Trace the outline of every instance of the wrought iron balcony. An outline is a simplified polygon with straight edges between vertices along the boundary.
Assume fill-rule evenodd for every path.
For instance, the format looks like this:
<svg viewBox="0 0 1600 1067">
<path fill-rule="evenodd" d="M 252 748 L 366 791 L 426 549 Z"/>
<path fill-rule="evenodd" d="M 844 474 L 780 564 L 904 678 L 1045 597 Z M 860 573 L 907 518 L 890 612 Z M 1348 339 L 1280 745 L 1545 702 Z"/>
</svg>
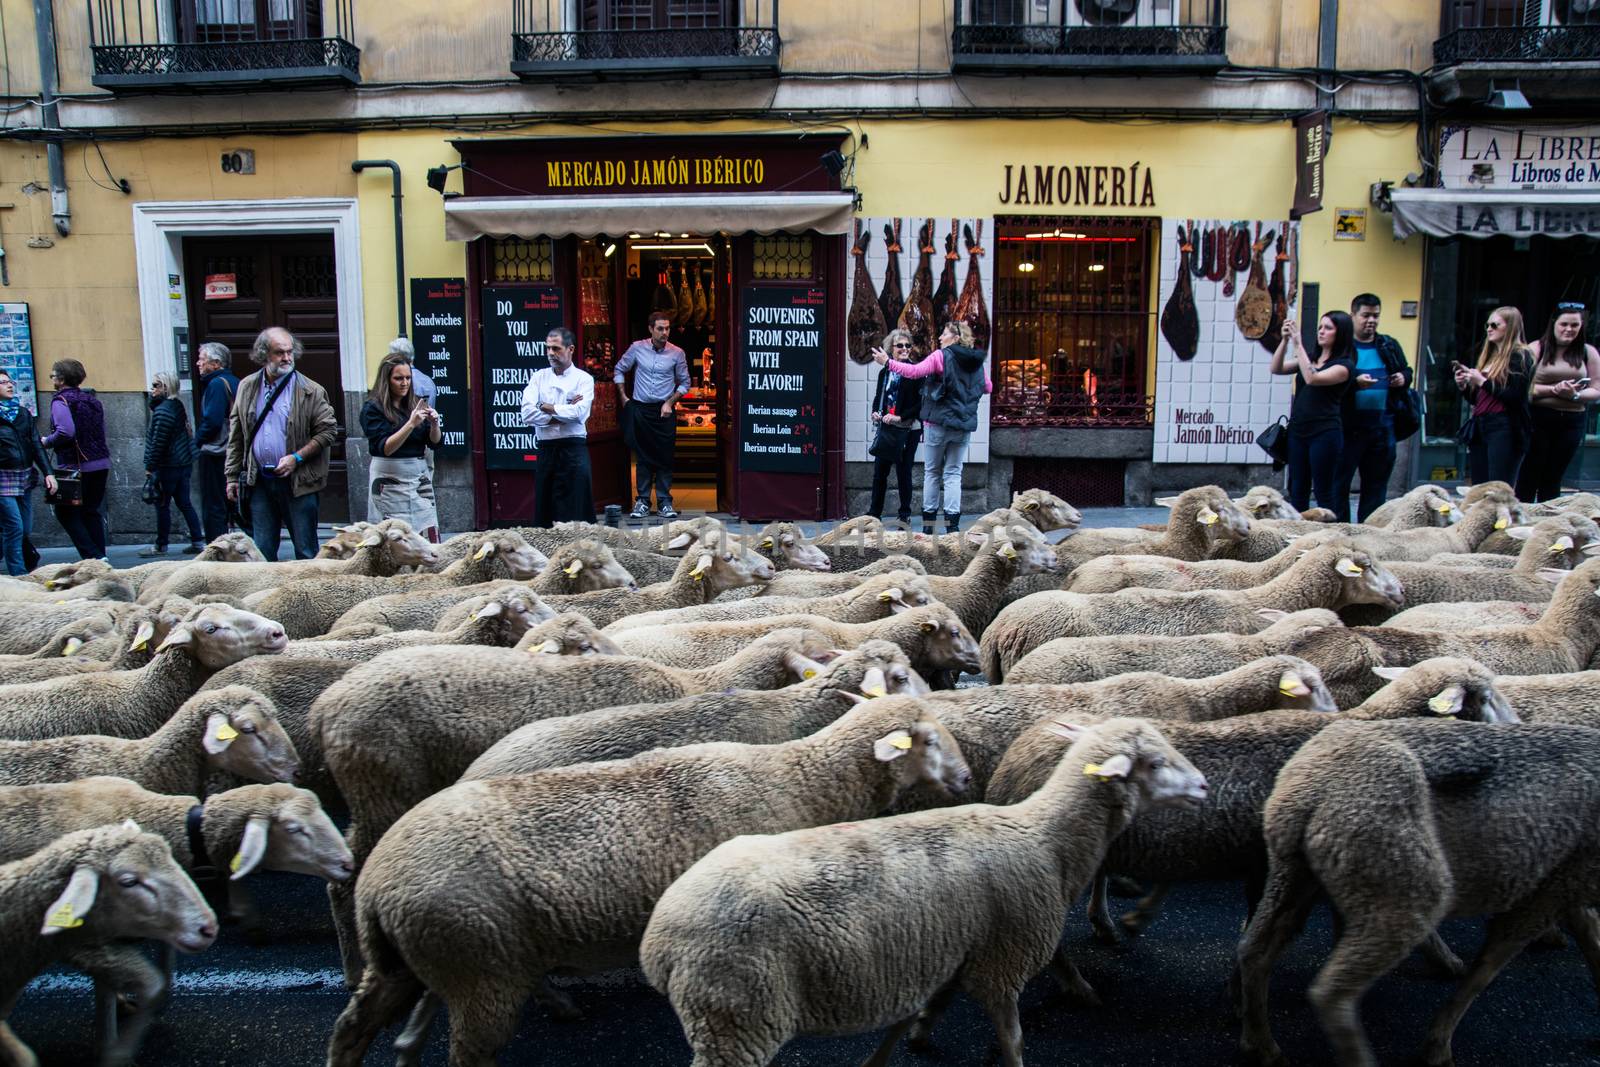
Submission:
<svg viewBox="0 0 1600 1067">
<path fill-rule="evenodd" d="M 1100 68 L 1129 69 L 1216 69 L 1226 65 L 1226 0 L 1052 0 L 1042 18 L 1040 6 L 1027 0 L 956 0 L 951 62 L 955 71 L 1080 70 Z"/>
<path fill-rule="evenodd" d="M 566 0 L 514 0 L 511 71 L 528 80 L 587 78 L 718 76 L 775 76 L 779 70 L 780 40 L 777 25 L 778 0 L 613 0 L 582 4 L 575 20 Z"/>
<path fill-rule="evenodd" d="M 1600 61 L 1600 11 L 1592 15 L 1576 15 L 1564 0 L 1545 0 L 1542 8 L 1537 4 L 1526 10 L 1521 3 L 1512 10 L 1489 0 L 1457 0 L 1446 5 L 1443 35 L 1434 44 L 1434 63 L 1440 67 L 1465 63 L 1494 63 L 1591 62 Z"/>
<path fill-rule="evenodd" d="M 88 0 L 94 85 L 115 90 L 152 90 L 180 88 L 302 85 L 316 83 L 359 84 L 360 50 L 354 45 L 353 0 L 177 0 L 171 5 L 127 4 L 120 0 Z"/>
</svg>

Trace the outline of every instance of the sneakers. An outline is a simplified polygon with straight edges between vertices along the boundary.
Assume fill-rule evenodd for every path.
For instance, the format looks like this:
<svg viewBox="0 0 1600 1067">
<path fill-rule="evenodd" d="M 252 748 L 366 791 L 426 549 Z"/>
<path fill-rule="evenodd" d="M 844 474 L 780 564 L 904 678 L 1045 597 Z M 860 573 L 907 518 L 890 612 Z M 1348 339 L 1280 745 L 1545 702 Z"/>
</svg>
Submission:
<svg viewBox="0 0 1600 1067">
<path fill-rule="evenodd" d="M 669 500 L 661 504 L 658 510 L 659 516 L 664 519 L 671 519 L 677 517 L 678 513 Z"/>
<path fill-rule="evenodd" d="M 642 499 L 638 499 L 629 514 L 632 519 L 647 519 L 650 513 L 649 501 Z"/>
<path fill-rule="evenodd" d="M 150 558 L 163 557 L 169 554 L 168 546 L 156 545 L 149 548 L 141 550 L 137 553 L 140 558 Z"/>
<path fill-rule="evenodd" d="M 206 544 L 203 542 L 196 541 L 181 550 L 182 554 L 187 555 L 196 555 L 204 551 Z"/>
</svg>

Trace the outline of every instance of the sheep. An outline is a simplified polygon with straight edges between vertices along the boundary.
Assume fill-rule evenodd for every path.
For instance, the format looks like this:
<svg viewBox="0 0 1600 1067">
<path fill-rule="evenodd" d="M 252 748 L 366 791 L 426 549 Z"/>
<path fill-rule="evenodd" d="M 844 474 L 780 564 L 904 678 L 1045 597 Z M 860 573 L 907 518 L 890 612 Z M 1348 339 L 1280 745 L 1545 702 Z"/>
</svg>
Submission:
<svg viewBox="0 0 1600 1067">
<path fill-rule="evenodd" d="M 827 554 L 806 538 L 800 528 L 792 522 L 778 522 L 769 524 L 744 542 L 759 551 L 766 553 L 778 571 L 795 570 L 810 572 L 829 572 L 833 566 Z"/>
<path fill-rule="evenodd" d="M 942 604 L 908 610 L 871 623 L 843 624 L 817 615 L 788 615 L 730 622 L 693 624 L 616 632 L 609 635 L 625 653 L 681 668 L 703 668 L 732 656 L 761 634 L 797 627 L 823 634 L 839 648 L 852 648 L 869 639 L 889 640 L 905 649 L 918 670 L 928 675 L 940 670 L 976 671 L 978 664 L 978 645 L 955 612 Z"/>
<path fill-rule="evenodd" d="M 720 547 L 728 531 L 721 521 L 709 515 L 674 520 L 658 525 L 613 527 L 585 522 L 559 522 L 551 529 L 519 529 L 530 542 L 542 548 L 548 553 L 573 540 L 584 538 L 595 540 L 612 547 L 662 553 L 685 553 L 708 542 Z"/>
<path fill-rule="evenodd" d="M 791 571 L 780 572 L 769 582 L 757 588 L 754 595 L 761 598 L 778 597 L 824 597 L 851 590 L 868 578 L 895 571 L 909 571 L 918 575 L 926 575 L 927 571 L 921 562 L 902 554 L 892 554 L 853 571 L 838 573 L 826 573 Z"/>
<path fill-rule="evenodd" d="M 50 652 L 51 644 L 32 657 L 19 657 L 0 666 L 0 675 L 8 685 L 40 681 L 63 676 L 139 669 L 151 663 L 154 648 L 159 647 L 174 627 L 194 609 L 195 605 L 181 597 L 172 597 L 152 605 L 141 605 L 124 615 L 110 632 L 110 642 L 94 641 L 86 643 L 82 635 L 98 628 L 98 619 L 93 618 L 69 625 L 59 635 L 65 639 L 57 651 Z M 92 658 L 90 652 L 105 653 L 107 658 Z"/>
<path fill-rule="evenodd" d="M 187 953 L 199 952 L 215 941 L 218 920 L 190 879 L 176 863 L 165 841 L 128 821 L 116 826 L 105 826 L 68 833 L 24 859 L 0 866 L 0 941 L 8 949 L 0 961 L 0 1055 L 7 1063 L 28 1066 L 38 1060 L 5 1022 L 28 980 L 52 962 L 119 939 L 156 939 Z M 74 931 L 69 937 L 57 937 L 64 930 Z"/>
<path fill-rule="evenodd" d="M 67 601 L 133 601 L 137 592 L 133 585 L 117 576 L 105 576 L 85 583 L 65 588 L 47 589 L 38 584 L 20 581 L 10 582 L 0 589 L 0 603 L 7 606 L 26 603 L 52 604 Z"/>
<path fill-rule="evenodd" d="M 528 773 L 573 764 L 627 758 L 651 749 L 717 741 L 735 741 L 747 744 L 772 744 L 807 736 L 849 711 L 854 696 L 927 695 L 928 685 L 912 670 L 904 652 L 890 642 L 870 641 L 853 651 L 843 653 L 802 683 L 780 690 L 692 695 L 668 702 L 626 705 L 533 722 L 513 731 L 476 759 L 462 776 L 461 781 Z"/>
<path fill-rule="evenodd" d="M 634 573 L 620 562 L 613 549 L 602 543 L 591 539 L 582 539 L 560 547 L 552 554 L 549 565 L 531 585 L 540 595 L 584 593 L 613 588 L 637 589 L 639 584 Z M 658 557 L 664 560 L 670 559 L 668 574 L 676 567 L 678 560 L 667 557 Z"/>
<path fill-rule="evenodd" d="M 1542 518 L 1560 514 L 1577 514 L 1592 518 L 1600 518 L 1600 496 L 1585 492 L 1580 492 L 1553 500 L 1527 506 L 1531 518 Z"/>
<path fill-rule="evenodd" d="M 1129 634 L 1176 636 L 1220 632 L 1253 633 L 1267 625 L 1257 611 L 1265 607 L 1288 611 L 1319 607 L 1338 609 L 1350 604 L 1375 603 L 1397 607 L 1403 602 L 1400 582 L 1368 553 L 1337 544 L 1315 547 L 1276 579 L 1252 589 L 1180 591 L 1129 589 L 1103 594 L 1042 592 L 1003 608 L 982 638 L 982 663 L 990 682 L 1000 682 L 1011 665 L 1032 649 L 1054 638 Z"/>
<path fill-rule="evenodd" d="M 237 598 L 296 579 L 340 575 L 393 575 L 400 567 L 437 562 L 437 556 L 432 546 L 401 520 L 387 520 L 367 530 L 355 555 L 342 561 L 301 560 L 247 564 L 239 563 L 186 563 L 160 583 L 146 583 L 140 595 L 142 601 L 156 595 L 179 595 L 193 597 L 203 593 L 218 594 Z"/>
<path fill-rule="evenodd" d="M 627 615 L 603 628 L 612 634 L 669 626 L 679 626 L 710 622 L 732 622 L 788 615 L 818 615 L 844 623 L 863 623 L 882 619 L 894 613 L 938 602 L 932 587 L 933 579 L 906 572 L 891 572 L 862 582 L 848 591 L 825 597 L 813 598 L 759 596 L 732 602 L 715 601 L 710 603 Z"/>
<path fill-rule="evenodd" d="M 1261 658 L 1282 654 L 1304 633 L 1317 629 L 1343 626 L 1337 614 L 1327 609 L 1309 609 L 1287 613 L 1269 609 L 1261 613 L 1270 625 L 1252 635 L 1219 634 L 1161 637 L 1136 635 L 1056 639 L 1040 645 L 1014 663 L 1004 676 L 1007 684 L 1069 684 L 1093 681 L 1135 671 L 1156 671 L 1173 677 L 1196 678 L 1246 665 Z"/>
<path fill-rule="evenodd" d="M 1063 588 L 1072 593 L 1107 593 L 1132 588 L 1190 591 L 1200 589 L 1248 589 L 1275 579 L 1298 561 L 1303 551 L 1292 546 L 1263 561 L 1213 560 L 1186 562 L 1169 557 L 1131 554 L 1108 555 L 1084 561 L 1073 570 Z"/>
<path fill-rule="evenodd" d="M 326 763 L 319 737 L 311 724 L 311 708 L 324 691 L 351 671 L 358 664 L 350 660 L 279 655 L 268 657 L 252 657 L 219 671 L 202 687 L 201 693 L 242 686 L 261 694 L 275 710 L 277 720 L 298 753 L 300 769 L 296 781 L 330 803 L 342 803 L 342 798 Z"/>
<path fill-rule="evenodd" d="M 1084 731 L 1063 727 L 1075 741 L 1044 789 L 1014 807 L 978 805 L 726 841 L 703 857 L 660 896 L 638 951 L 648 981 L 670 998 L 700 1067 L 750 1067 L 769 1063 L 786 1041 L 800 1033 L 842 1034 L 889 1028 L 871 1063 L 884 1063 L 921 1008 L 965 990 L 989 1013 L 1008 1067 L 1022 1065 L 1018 999 L 1025 982 L 1049 963 L 1061 937 L 1065 909 L 1091 878 L 1108 846 L 1145 808 L 1200 808 L 1207 796 L 1207 781 L 1150 723 L 1119 718 Z M 841 930 L 839 916 L 853 919 Z"/>
<path fill-rule="evenodd" d="M 5 607 L 5 626 L 0 629 L 0 654 L 31 655 L 43 647 L 64 627 L 76 622 L 93 619 L 104 621 L 107 626 L 114 626 L 116 621 L 133 609 L 134 605 L 122 602 L 110 603 L 90 601 L 63 601 L 49 604 L 28 603 L 12 604 Z"/>
<path fill-rule="evenodd" d="M 1318 665 L 1341 706 L 1359 702 L 1374 691 L 1372 667 L 1407 666 L 1432 657 L 1455 656 L 1476 659 L 1499 674 L 1537 674 L 1582 671 L 1600 645 L 1600 560 L 1592 560 L 1569 572 L 1558 586 L 1545 612 L 1536 623 L 1527 626 L 1487 627 L 1462 632 L 1416 631 L 1387 627 L 1330 628 L 1307 633 L 1291 644 L 1288 650 Z"/>
<path fill-rule="evenodd" d="M 1252 521 L 1266 519 L 1298 520 L 1303 517 L 1301 512 L 1294 508 L 1277 488 L 1259 485 L 1250 488 L 1244 495 L 1234 501 Z"/>
<path fill-rule="evenodd" d="M 345 560 L 353 556 L 366 534 L 375 524 L 364 521 L 356 521 L 341 527 L 334 527 L 334 536 L 320 546 L 314 559 Z"/>
<path fill-rule="evenodd" d="M 966 532 L 953 532 L 937 537 L 926 534 L 886 534 L 876 541 L 861 543 L 843 540 L 829 552 L 836 570 L 856 570 L 891 553 L 907 554 L 920 561 L 929 574 L 956 576 L 963 572 L 972 554 L 985 545 L 997 527 L 1012 528 L 1012 539 L 1017 542 L 1046 543 L 1043 534 L 1029 519 L 1027 513 L 1002 507 L 980 516 Z"/>
<path fill-rule="evenodd" d="M 1466 631 L 1485 627 L 1524 626 L 1536 623 L 1548 606 L 1548 601 L 1487 600 L 1483 601 L 1445 602 L 1425 604 L 1399 613 L 1381 623 L 1383 627 L 1410 630 Z M 1549 571 L 1549 582 L 1560 581 L 1556 576 L 1565 572 Z"/>
<path fill-rule="evenodd" d="M 683 558 L 669 581 L 648 586 L 636 591 L 615 588 L 567 596 L 546 596 L 546 602 L 557 611 L 574 610 L 586 615 L 599 627 L 603 628 L 627 615 L 707 603 L 727 589 L 769 581 L 775 572 L 770 560 L 738 547 L 716 549 L 698 549 Z M 443 625 L 451 618 L 447 612 L 438 625 Z"/>
<path fill-rule="evenodd" d="M 1448 490 L 1436 485 L 1424 484 L 1415 487 L 1400 497 L 1387 501 L 1372 512 L 1363 523 L 1369 526 L 1390 527 L 1397 519 L 1412 527 L 1428 525 L 1444 525 L 1459 519 L 1459 513 Z M 1436 515 L 1445 517 L 1445 522 L 1434 521 Z M 1423 518 L 1428 521 L 1416 521 Z"/>
<path fill-rule="evenodd" d="M 128 738 L 144 737 L 159 728 L 214 672 L 250 656 L 282 652 L 288 641 L 277 624 L 260 616 L 217 605 L 198 606 L 166 636 L 149 666 L 134 670 L 61 677 L 35 683 L 0 687 L 0 738 L 26 740 L 86 734 Z"/>
<path fill-rule="evenodd" d="M 180 560 L 161 560 L 125 569 L 113 569 L 108 563 L 93 559 L 43 566 L 35 570 L 29 577 L 39 581 L 48 589 L 69 588 L 100 577 L 113 576 L 130 583 L 140 592 L 151 580 L 162 580 L 178 569 L 192 562 L 265 562 L 265 558 L 249 535 L 241 531 L 231 531 L 213 540 L 195 556 Z"/>
<path fill-rule="evenodd" d="M 1377 530 L 1350 535 L 1334 531 L 1324 534 L 1312 534 L 1298 540 L 1296 545 L 1320 544 L 1332 539 L 1351 544 L 1385 561 L 1409 561 L 1424 562 L 1432 555 L 1442 552 L 1472 552 L 1490 533 L 1507 528 L 1512 520 L 1508 506 L 1486 499 L 1471 506 L 1460 523 L 1454 527 L 1416 529 L 1401 531 Z M 1514 542 L 1520 551 L 1521 542 Z"/>
<path fill-rule="evenodd" d="M 314 657 L 344 659 L 359 662 L 398 648 L 427 645 L 475 645 L 514 646 L 533 627 L 553 617 L 554 613 L 538 599 L 527 594 L 522 586 L 511 585 L 473 601 L 475 605 L 468 619 L 453 630 L 442 632 L 431 630 L 392 631 L 386 634 L 360 639 L 291 641 L 285 650 L 287 657 Z"/>
<path fill-rule="evenodd" d="M 1550 725 L 1509 725 L 1484 730 L 1464 723 L 1335 724 L 1300 749 L 1281 771 L 1263 814 L 1269 862 L 1265 892 L 1238 948 L 1243 1053 L 1261 1062 L 1284 1062 L 1267 1025 L 1266 986 L 1273 964 L 1297 934 L 1314 902 L 1325 894 L 1344 921 L 1331 955 L 1308 992 L 1340 1064 L 1375 1065 L 1358 1016 L 1360 996 L 1448 917 L 1493 916 L 1481 954 L 1430 1025 L 1421 1058 L 1429 1064 L 1450 1064 L 1453 1031 L 1477 995 L 1520 950 L 1557 920 L 1583 937 L 1592 935 L 1593 917 L 1585 914 L 1600 866 L 1600 736 L 1589 729 Z"/>
<path fill-rule="evenodd" d="M 868 515 L 859 515 L 847 519 L 838 523 L 831 529 L 814 538 L 812 544 L 821 547 L 830 548 L 842 545 L 877 544 L 882 543 L 884 535 L 889 531 L 880 518 Z"/>
<path fill-rule="evenodd" d="M 618 563 L 632 575 L 639 586 L 651 585 L 671 579 L 681 557 L 650 551 L 642 551 L 614 545 L 609 547 Z M 788 575 L 792 577 L 809 576 L 820 572 L 787 571 L 778 572 L 778 576 Z"/>
<path fill-rule="evenodd" d="M 117 573 L 108 560 L 96 558 L 85 558 L 65 563 L 42 564 L 25 575 L 18 576 L 16 580 L 29 582 L 50 589 L 65 589 Z"/>
<path fill-rule="evenodd" d="M 121 630 L 121 620 L 108 613 L 96 613 L 83 618 L 66 622 L 35 650 L 28 653 L 0 653 L 0 679 L 7 678 L 13 669 L 65 658 L 103 663 L 125 646 L 124 635 Z"/>
<path fill-rule="evenodd" d="M 1148 532 L 1110 529 L 1081 529 L 1056 545 L 1058 556 L 1067 571 L 1087 559 L 1114 553 L 1133 553 L 1168 556 L 1185 561 L 1219 558 L 1232 545 L 1246 536 L 1250 529 L 1250 520 L 1219 486 L 1209 485 L 1192 488 L 1176 497 L 1156 501 L 1171 508 L 1166 531 L 1158 536 Z"/>
<path fill-rule="evenodd" d="M 1501 675 L 1496 678 L 1496 684 L 1524 722 L 1578 725 L 1600 729 L 1600 709 L 1594 697 L 1600 682 L 1600 670 L 1591 669 L 1571 673 L 1528 675 Z"/>
<path fill-rule="evenodd" d="M 343 631 L 349 632 L 364 627 L 380 627 L 392 631 L 429 630 L 439 625 L 444 614 L 457 606 L 513 588 L 543 604 L 531 583 L 516 583 L 498 580 L 471 586 L 446 588 L 417 593 L 383 595 L 352 607 L 337 620 L 327 636 Z M 460 624 L 476 608 L 475 604 L 460 613 L 460 618 L 450 628 Z"/>
<path fill-rule="evenodd" d="M 1545 566 L 1571 568 L 1600 552 L 1600 526 L 1586 516 L 1574 514 L 1541 519 L 1535 526 L 1514 526 L 1502 532 L 1511 538 L 1522 542 L 1521 550 L 1514 556 L 1483 552 L 1467 553 L 1436 553 L 1426 561 L 1432 565 L 1458 568 L 1516 570 L 1530 574 Z"/>
<path fill-rule="evenodd" d="M 953 794 L 964 787 L 965 771 L 958 748 L 940 724 L 912 697 L 870 701 L 809 737 L 770 746 L 717 743 L 651 752 L 628 760 L 566 768 L 536 774 L 460 783 L 409 811 L 376 848 L 357 889 L 362 949 L 371 963 L 335 1027 L 327 1061 L 330 1067 L 355 1067 L 375 1035 L 422 988 L 430 997 L 398 1043 L 414 1063 L 434 1002 L 449 1007 L 453 1063 L 489 1063 L 514 1032 L 529 994 L 567 1016 L 576 1012 L 569 999 L 542 986 L 553 969 L 587 970 L 634 961 L 652 906 L 673 880 L 712 847 L 741 833 L 772 832 L 872 817 L 913 781 L 936 782 Z"/>
<path fill-rule="evenodd" d="M 455 781 L 475 758 L 512 730 L 533 720 L 629 703 L 665 700 L 728 688 L 776 688 L 801 679 L 828 646 L 819 636 L 799 631 L 784 631 L 751 643 L 737 656 L 704 670 L 686 672 L 632 657 L 559 657 L 483 647 L 409 648 L 386 654 L 353 669 L 323 692 L 311 708 L 311 723 L 327 765 L 350 809 L 349 839 L 358 867 L 383 832 L 410 806 Z M 348 980 L 359 978 L 350 894 L 330 888 Z"/>
<path fill-rule="evenodd" d="M 401 575 L 387 577 L 346 575 L 311 577 L 287 580 L 284 584 L 246 596 L 242 606 L 279 621 L 291 639 L 315 636 L 326 633 L 348 609 L 376 597 L 389 594 L 406 594 L 417 591 L 476 585 L 495 580 L 523 581 L 536 577 L 549 560 L 512 532 L 479 535 L 476 551 L 436 573 Z"/>
</svg>

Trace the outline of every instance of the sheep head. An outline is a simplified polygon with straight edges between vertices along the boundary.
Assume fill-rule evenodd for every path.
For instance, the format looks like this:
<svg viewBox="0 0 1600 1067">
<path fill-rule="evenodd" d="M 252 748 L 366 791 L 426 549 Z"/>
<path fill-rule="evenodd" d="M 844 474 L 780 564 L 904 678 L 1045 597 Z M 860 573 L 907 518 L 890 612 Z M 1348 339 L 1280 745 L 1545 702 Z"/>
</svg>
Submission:
<svg viewBox="0 0 1600 1067">
<path fill-rule="evenodd" d="M 1301 513 L 1287 502 L 1279 490 L 1266 486 L 1254 486 L 1236 502 L 1251 519 L 1297 520 L 1302 518 Z"/>
<path fill-rule="evenodd" d="M 375 525 L 362 520 L 342 527 L 334 527 L 334 536 L 321 545 L 315 558 L 340 560 L 352 557 L 367 534 Z"/>
<path fill-rule="evenodd" d="M 402 567 L 432 567 L 440 563 L 440 557 L 434 546 L 402 520 L 390 519 L 369 528 L 358 543 L 358 548 L 369 550 L 381 557 L 389 568 L 396 570 Z"/>
<path fill-rule="evenodd" d="M 525 587 L 507 587 L 489 595 L 470 613 L 469 622 L 474 623 L 482 622 L 491 631 L 494 644 L 510 645 L 521 639 L 527 632 L 540 624 L 556 617 L 556 613 L 537 595 L 532 593 Z"/>
<path fill-rule="evenodd" d="M 889 641 L 869 640 L 856 649 L 839 656 L 829 667 L 824 677 L 829 684 L 846 687 L 837 690 L 848 697 L 874 698 L 894 695 L 925 696 L 931 691 L 925 680 L 913 669 L 903 650 Z"/>
<path fill-rule="evenodd" d="M 1175 498 L 1163 498 L 1156 501 L 1158 505 L 1169 506 L 1172 510 L 1168 525 L 1169 534 L 1188 542 L 1198 531 L 1203 547 L 1203 556 L 1209 558 L 1244 539 L 1248 535 L 1250 524 L 1248 516 L 1218 486 L 1201 486 L 1189 490 Z"/>
<path fill-rule="evenodd" d="M 1014 526 L 1006 529 L 996 529 L 991 542 L 992 551 L 1013 566 L 1015 575 L 1022 576 L 1044 573 L 1060 573 L 1061 564 L 1053 546 L 1041 538 L 1024 539 L 1020 536 L 1021 530 Z"/>
<path fill-rule="evenodd" d="M 1108 788 L 1125 790 L 1124 816 L 1130 820 L 1142 805 L 1198 808 L 1209 794 L 1206 779 L 1150 722 L 1141 719 L 1115 718 L 1087 728 L 1060 719 L 1051 723 L 1047 729 L 1071 742 L 1055 774 L 1090 777 Z"/>
<path fill-rule="evenodd" d="M 182 651 L 204 666 L 217 671 L 252 655 L 282 653 L 289 641 L 279 623 L 253 613 L 224 605 L 209 604 L 194 608 L 168 634 L 156 649 L 157 654 L 172 651 Z"/>
<path fill-rule="evenodd" d="M 893 571 L 874 577 L 858 586 L 853 595 L 859 597 L 872 597 L 887 605 L 890 613 L 895 614 L 937 603 L 937 599 L 926 576 L 907 571 Z"/>
<path fill-rule="evenodd" d="M 211 541 L 194 559 L 198 561 L 241 562 L 265 562 L 265 558 L 250 536 L 242 531 L 231 531 Z"/>
<path fill-rule="evenodd" d="M 1313 548 L 1287 574 L 1302 569 L 1330 571 L 1337 576 L 1339 586 L 1334 602 L 1325 606 L 1336 608 L 1357 604 L 1375 604 L 1397 610 L 1404 605 L 1403 588 L 1399 579 L 1370 554 L 1339 542 Z"/>
<path fill-rule="evenodd" d="M 529 630 L 517 643 L 516 649 L 533 654 L 568 655 L 623 655 L 621 648 L 611 639 L 596 628 L 588 617 L 575 612 L 566 612 Z"/>
<path fill-rule="evenodd" d="M 1276 656 L 1266 661 L 1269 671 L 1276 671 L 1278 676 L 1276 681 L 1278 694 L 1277 708 L 1331 713 L 1339 710 L 1319 668 L 1307 661 L 1293 656 Z"/>
<path fill-rule="evenodd" d="M 576 593 L 611 588 L 625 588 L 637 592 L 638 586 L 634 577 L 616 558 L 611 548 L 600 542 L 590 539 L 582 539 L 561 547 L 551 559 L 549 573 L 562 575 L 562 591 Z"/>
<path fill-rule="evenodd" d="M 979 645 L 953 610 L 941 605 L 934 605 L 907 615 L 913 615 L 923 638 L 923 649 L 920 662 L 935 670 L 954 669 L 973 674 L 980 670 Z"/>
<path fill-rule="evenodd" d="M 225 825 L 224 836 L 230 843 L 225 852 L 233 881 L 243 878 L 257 868 L 303 874 L 334 882 L 344 882 L 353 876 L 353 858 L 347 844 L 313 792 L 285 784 L 248 785 L 213 795 L 205 804 L 204 820 L 213 826 L 220 822 Z"/>
<path fill-rule="evenodd" d="M 710 516 L 699 516 L 692 519 L 673 520 L 661 528 L 660 551 L 670 553 L 688 552 L 691 548 L 706 545 L 719 548 L 729 537 L 723 522 Z"/>
<path fill-rule="evenodd" d="M 481 562 L 491 559 L 498 561 L 511 580 L 525 581 L 538 576 L 549 564 L 549 559 L 537 548 L 530 544 L 517 531 L 507 530 L 485 536 L 471 557 L 474 561 Z"/>
<path fill-rule="evenodd" d="M 1374 673 L 1389 682 L 1372 700 L 1384 708 L 1385 717 L 1455 717 L 1467 721 L 1486 723 L 1515 723 L 1521 720 L 1504 695 L 1497 689 L 1494 672 L 1476 660 L 1464 657 L 1435 657 L 1410 666 L 1372 668 Z"/>
<path fill-rule="evenodd" d="M 706 583 L 706 599 L 710 600 L 728 589 L 770 581 L 777 574 L 773 564 L 762 556 L 736 545 L 729 544 L 714 550 L 704 545 L 687 555 L 679 568 L 679 574 L 686 574 L 693 581 Z"/>
<path fill-rule="evenodd" d="M 160 940 L 186 953 L 198 952 L 210 945 L 217 935 L 217 918 L 186 873 L 177 865 L 165 840 L 143 831 L 130 820 L 118 826 L 105 826 L 64 835 L 52 847 L 68 854 L 71 866 L 61 891 L 41 916 L 41 936 L 50 936 L 88 924 L 99 939 L 123 938 Z"/>
<path fill-rule="evenodd" d="M 870 701 L 846 713 L 830 730 L 849 731 L 853 736 L 870 737 L 874 760 L 886 766 L 896 793 L 924 783 L 946 796 L 958 797 L 971 788 L 972 774 L 955 737 L 919 699 L 902 696 Z"/>
<path fill-rule="evenodd" d="M 203 723 L 202 745 L 212 766 L 252 781 L 290 782 L 298 772 L 299 758 L 292 742 L 278 721 L 275 709 L 268 698 L 255 690 L 242 686 L 227 686 L 197 694 L 189 699 L 174 717 L 190 717 Z"/>
<path fill-rule="evenodd" d="M 1050 531 L 1060 529 L 1074 530 L 1082 524 L 1082 515 L 1078 510 L 1063 499 L 1043 489 L 1036 488 L 1014 493 L 1010 508 L 1019 512 L 1040 531 Z"/>
<path fill-rule="evenodd" d="M 819 572 L 831 572 L 832 564 L 827 554 L 807 540 L 794 523 L 775 523 L 767 526 L 756 538 L 756 547 L 775 559 L 781 559 L 788 568 Z"/>
</svg>

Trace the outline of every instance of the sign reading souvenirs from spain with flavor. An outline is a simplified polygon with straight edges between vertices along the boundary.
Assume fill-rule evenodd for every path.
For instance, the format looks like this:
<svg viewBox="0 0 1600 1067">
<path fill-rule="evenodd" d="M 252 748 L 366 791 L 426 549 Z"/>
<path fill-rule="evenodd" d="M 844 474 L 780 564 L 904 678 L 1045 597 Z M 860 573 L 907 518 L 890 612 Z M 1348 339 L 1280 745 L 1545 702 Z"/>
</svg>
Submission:
<svg viewBox="0 0 1600 1067">
<path fill-rule="evenodd" d="M 442 457 L 466 456 L 468 448 L 467 430 L 469 419 L 467 388 L 467 333 L 465 321 L 465 281 L 460 278 L 414 278 L 410 280 L 411 338 L 415 351 L 416 367 L 433 381 L 437 394 L 434 404 L 442 419 L 441 442 L 435 452 Z"/>
<path fill-rule="evenodd" d="M 485 468 L 491 470 L 533 470 L 537 461 L 536 442 L 532 428 L 523 424 L 520 410 L 523 390 L 534 372 L 549 365 L 545 350 L 549 330 L 564 324 L 562 290 L 554 286 L 486 287 L 482 290 L 482 352 L 485 441 Z"/>
<path fill-rule="evenodd" d="M 1269 463 L 1269 456 L 1254 443 L 1256 434 L 1290 410 L 1293 377 L 1269 373 L 1284 317 L 1297 316 L 1299 223 L 1282 220 L 1177 219 L 1164 221 L 1160 251 L 1159 308 L 1153 460 L 1158 463 Z M 1230 252 L 1220 272 L 1215 270 L 1217 242 L 1225 242 Z"/>
<path fill-rule="evenodd" d="M 738 383 L 739 391 L 739 469 L 791 473 L 821 473 L 826 298 L 823 290 L 804 287 L 748 287 L 743 292 L 743 313 L 740 323 Z"/>
</svg>

